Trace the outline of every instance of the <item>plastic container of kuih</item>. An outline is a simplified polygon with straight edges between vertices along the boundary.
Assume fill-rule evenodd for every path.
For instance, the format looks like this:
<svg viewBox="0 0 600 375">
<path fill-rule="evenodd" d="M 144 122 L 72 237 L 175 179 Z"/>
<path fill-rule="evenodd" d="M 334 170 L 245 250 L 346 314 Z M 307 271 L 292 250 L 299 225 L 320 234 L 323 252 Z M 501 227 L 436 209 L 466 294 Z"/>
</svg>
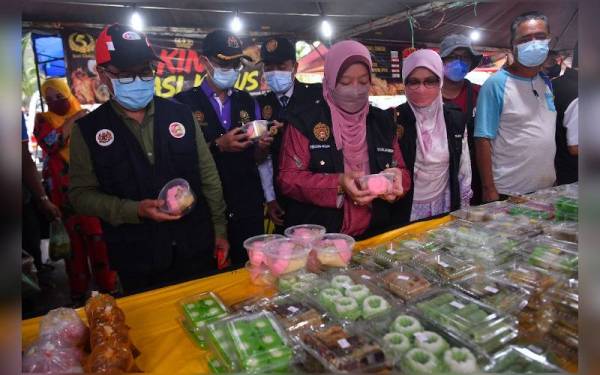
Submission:
<svg viewBox="0 0 600 375">
<path fill-rule="evenodd" d="M 543 227 L 543 232 L 548 236 L 556 240 L 560 241 L 564 241 L 576 243 L 578 242 L 578 223 L 573 221 L 565 221 L 563 222 L 555 221 L 546 223 Z"/>
<path fill-rule="evenodd" d="M 291 335 L 296 335 L 301 331 L 307 329 L 312 329 L 320 327 L 326 319 L 325 315 L 317 310 L 311 305 L 306 302 L 303 302 L 295 298 L 287 296 L 277 296 L 264 302 L 259 306 L 264 310 L 273 313 L 286 331 Z"/>
<path fill-rule="evenodd" d="M 458 219 L 466 220 L 472 222 L 482 222 L 494 220 L 497 216 L 506 213 L 509 207 L 509 203 L 505 201 L 497 201 L 478 206 L 468 207 L 451 212 L 452 216 Z"/>
<path fill-rule="evenodd" d="M 310 248 L 301 243 L 289 238 L 284 238 L 282 239 L 278 239 L 268 242 L 264 250 L 266 263 L 272 274 L 277 277 L 281 275 L 304 269 L 306 265 Z"/>
<path fill-rule="evenodd" d="M 317 241 L 325 235 L 326 230 L 323 226 L 312 224 L 302 224 L 300 225 L 292 226 L 288 228 L 284 232 L 285 236 L 289 238 L 293 239 L 307 246 L 312 246 L 313 242 Z"/>
<path fill-rule="evenodd" d="M 208 358 L 208 366 L 212 374 L 222 374 L 227 373 L 227 371 L 225 367 L 221 362 L 220 360 L 212 356 Z"/>
<path fill-rule="evenodd" d="M 232 372 L 262 373 L 283 372 L 288 372 L 294 360 L 294 353 L 284 332 L 278 324 L 274 316 L 268 312 L 260 312 L 255 314 L 235 316 L 207 325 L 208 336 L 213 347 L 213 353 L 219 356 L 219 360 Z"/>
<path fill-rule="evenodd" d="M 526 289 L 531 292 L 540 293 L 545 291 L 556 283 L 558 279 L 557 275 L 542 269 L 525 264 L 523 261 L 518 260 L 518 261 L 511 262 L 496 270 L 490 272 L 489 275 L 492 279 L 497 279 Z"/>
<path fill-rule="evenodd" d="M 357 181 L 359 186 L 361 190 L 368 190 L 371 194 L 379 196 L 391 193 L 393 190 L 393 186 L 395 177 L 395 173 L 381 173 L 377 174 L 371 174 L 359 177 Z"/>
<path fill-rule="evenodd" d="M 349 263 L 351 259 L 355 241 L 352 237 L 344 234 L 336 233 L 326 233 L 321 239 L 317 240 L 313 243 L 313 248 L 320 266 L 331 267 L 346 267 Z"/>
<path fill-rule="evenodd" d="M 552 302 L 556 312 L 556 320 L 566 325 L 576 328 L 578 324 L 579 301 L 578 280 L 574 279 L 567 280 L 564 280 L 548 290 L 547 295 L 548 299 Z"/>
<path fill-rule="evenodd" d="M 250 263 L 254 266 L 259 266 L 265 263 L 266 265 L 264 252 L 266 244 L 271 241 L 276 239 L 285 238 L 283 235 L 275 234 L 267 234 L 263 235 L 260 235 L 249 238 L 244 241 L 243 246 L 247 251 Z"/>
<path fill-rule="evenodd" d="M 560 197 L 555 201 L 554 205 L 556 218 L 557 220 L 578 221 L 578 200 L 566 197 Z"/>
<path fill-rule="evenodd" d="M 547 335 L 544 336 L 544 343 L 547 345 L 550 359 L 563 367 L 566 367 L 562 363 L 573 363 L 577 368 L 578 358 L 579 338 L 577 326 L 574 327 L 566 325 L 560 320 L 552 325 Z"/>
<path fill-rule="evenodd" d="M 525 216 L 518 216 L 506 214 L 500 214 L 492 221 L 479 223 L 480 227 L 485 230 L 499 235 L 505 238 L 514 240 L 519 243 L 542 233 L 542 225 L 545 221 L 538 220 L 529 218 Z"/>
<path fill-rule="evenodd" d="M 492 373 L 545 373 L 564 373 L 561 369 L 549 362 L 543 353 L 537 353 L 525 347 L 511 345 L 495 353 L 490 364 L 484 368 L 485 372 Z"/>
<path fill-rule="evenodd" d="M 379 274 L 377 278 L 379 285 L 403 300 L 406 303 L 428 291 L 436 284 L 436 281 L 432 278 L 424 274 L 409 266 L 404 265 Z"/>
<path fill-rule="evenodd" d="M 414 306 L 417 312 L 424 318 L 441 329 L 447 330 L 487 355 L 491 354 L 504 346 L 518 335 L 516 318 L 499 312 L 488 306 L 459 292 L 448 289 L 437 289 L 422 297 L 416 301 Z"/>
<path fill-rule="evenodd" d="M 166 183 L 159 193 L 159 194 L 157 199 L 165 202 L 159 209 L 164 212 L 175 214 L 185 215 L 191 211 L 196 201 L 196 197 L 189 184 L 185 179 L 177 178 Z"/>
<path fill-rule="evenodd" d="M 488 305 L 497 309 L 502 312 L 509 313 L 523 309 L 527 304 L 530 294 L 528 291 L 515 285 L 508 283 L 492 279 L 487 275 L 483 273 L 479 273 L 453 283 L 452 287 Z"/>
<path fill-rule="evenodd" d="M 511 215 L 519 215 L 526 216 L 533 219 L 548 220 L 553 219 L 555 215 L 554 207 L 550 204 L 529 200 L 519 204 L 515 204 L 508 209 L 507 213 Z"/>
<path fill-rule="evenodd" d="M 183 315 L 189 324 L 188 326 L 196 330 L 201 329 L 205 326 L 207 322 L 225 317 L 229 314 L 229 309 L 215 293 L 211 292 L 207 292 L 180 299 L 179 304 Z"/>
<path fill-rule="evenodd" d="M 429 256 L 429 257 L 417 259 L 414 263 L 416 268 L 425 272 L 428 276 L 436 278 L 443 282 L 448 282 L 460 279 L 480 271 L 479 267 L 475 264 L 469 261 L 459 259 L 449 254 L 442 253 Z"/>
<path fill-rule="evenodd" d="M 315 358 L 329 371 L 336 373 L 355 373 L 376 372 L 386 368 L 386 358 L 384 352 L 379 344 L 374 340 L 363 334 L 352 332 L 340 325 L 334 324 L 330 324 L 315 330 L 306 330 L 301 332 L 300 337 L 300 342 L 303 347 L 311 356 Z"/>
<path fill-rule="evenodd" d="M 249 261 L 245 263 L 245 268 L 249 273 L 251 282 L 253 285 L 266 287 L 274 285 L 277 279 L 272 273 L 269 268 L 265 265 L 254 266 Z"/>
<path fill-rule="evenodd" d="M 532 265 L 543 269 L 562 273 L 568 275 L 575 275 L 578 271 L 578 254 L 576 245 L 563 242 L 559 242 L 548 238 L 538 237 L 523 245 L 523 249 L 526 254 L 527 262 Z"/>
<path fill-rule="evenodd" d="M 316 274 L 301 270 L 296 272 L 286 274 L 279 277 L 277 281 L 277 287 L 280 293 L 290 293 L 302 295 L 305 294 L 309 294 L 316 291 L 322 284 L 328 283 Z"/>
<path fill-rule="evenodd" d="M 515 251 L 511 251 L 501 247 L 489 246 L 475 246 L 453 245 L 449 245 L 447 248 L 450 254 L 458 258 L 473 262 L 485 268 L 494 268 L 494 267 L 508 262 L 516 255 Z"/>
<path fill-rule="evenodd" d="M 395 238 L 391 241 L 394 247 L 401 249 L 407 249 L 415 251 L 426 254 L 435 253 L 443 249 L 444 245 L 434 241 L 428 241 L 426 237 L 427 236 L 408 233 Z"/>
<path fill-rule="evenodd" d="M 247 135 L 250 140 L 256 140 L 268 132 L 268 126 L 270 122 L 266 120 L 252 120 L 254 121 L 247 122 L 242 125 L 241 130 Z"/>
</svg>

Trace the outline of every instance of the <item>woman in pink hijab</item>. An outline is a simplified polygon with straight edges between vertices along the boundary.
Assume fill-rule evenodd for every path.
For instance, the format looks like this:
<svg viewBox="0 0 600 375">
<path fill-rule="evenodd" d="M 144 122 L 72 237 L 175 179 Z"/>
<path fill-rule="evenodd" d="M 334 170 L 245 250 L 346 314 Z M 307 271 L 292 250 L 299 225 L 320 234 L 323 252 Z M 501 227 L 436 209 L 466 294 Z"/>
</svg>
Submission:
<svg viewBox="0 0 600 375">
<path fill-rule="evenodd" d="M 413 53 L 403 60 L 402 74 L 407 102 L 396 108 L 396 121 L 398 125 L 399 143 L 415 187 L 402 202 L 402 216 L 411 221 L 420 220 L 452 211 L 467 206 L 472 195 L 470 160 L 464 114 L 458 108 L 450 104 L 443 104 L 441 90 L 443 83 L 443 64 L 440 56 L 433 50 L 423 49 Z"/>
<path fill-rule="evenodd" d="M 371 84 L 372 65 L 369 52 L 366 47 L 356 41 L 343 41 L 333 45 L 326 55 L 322 99 L 303 108 L 297 107 L 293 113 L 288 114 L 288 120 L 292 126 L 286 128 L 280 158 L 280 171 L 278 181 L 281 190 L 291 201 L 286 212 L 285 226 L 307 223 L 324 225 L 329 232 L 340 232 L 355 236 L 369 236 L 398 226 L 396 210 L 399 200 L 410 188 L 410 180 L 396 138 L 396 128 L 390 116 L 385 112 L 369 105 L 368 96 Z M 375 177 L 369 186 L 360 185 L 360 176 L 386 173 Z"/>
</svg>

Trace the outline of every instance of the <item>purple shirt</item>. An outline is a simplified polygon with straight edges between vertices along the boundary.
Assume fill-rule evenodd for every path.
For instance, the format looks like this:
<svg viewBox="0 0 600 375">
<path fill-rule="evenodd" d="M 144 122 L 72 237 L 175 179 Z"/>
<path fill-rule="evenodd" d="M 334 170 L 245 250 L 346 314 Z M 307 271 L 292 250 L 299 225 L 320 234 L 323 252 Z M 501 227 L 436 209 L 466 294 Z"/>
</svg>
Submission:
<svg viewBox="0 0 600 375">
<path fill-rule="evenodd" d="M 211 104 L 214 110 L 217 115 L 222 127 L 226 130 L 229 131 L 231 127 L 231 102 L 230 97 L 233 92 L 233 89 L 229 89 L 227 92 L 224 103 L 220 103 L 218 96 L 212 88 L 208 83 L 208 79 L 204 79 L 200 87 L 204 94 L 208 97 Z M 258 103 L 253 98 L 255 109 L 255 119 L 261 119 L 261 112 Z"/>
</svg>

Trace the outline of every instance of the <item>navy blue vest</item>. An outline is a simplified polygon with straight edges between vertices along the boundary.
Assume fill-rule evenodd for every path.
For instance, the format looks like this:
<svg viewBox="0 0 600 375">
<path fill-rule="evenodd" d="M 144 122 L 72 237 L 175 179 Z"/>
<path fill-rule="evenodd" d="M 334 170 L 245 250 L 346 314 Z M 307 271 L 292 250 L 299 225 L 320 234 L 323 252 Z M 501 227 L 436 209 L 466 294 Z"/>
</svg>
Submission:
<svg viewBox="0 0 600 375">
<path fill-rule="evenodd" d="M 248 218 L 263 217 L 263 210 L 264 195 L 254 156 L 254 147 L 250 147 L 242 152 L 212 152 L 222 183 L 224 196 L 227 207 L 227 213 L 229 221 L 233 221 Z M 175 99 L 189 107 L 193 112 L 202 129 L 206 142 L 209 144 L 227 132 L 222 126 L 209 100 L 199 86 L 175 95 Z M 255 102 L 249 94 L 243 91 L 233 90 L 231 97 L 231 129 L 241 126 L 243 122 L 255 120 Z"/>
<path fill-rule="evenodd" d="M 141 272 L 150 272 L 169 268 L 174 258 L 196 258 L 204 256 L 211 260 L 214 241 L 214 231 L 206 201 L 202 193 L 202 185 L 195 137 L 196 131 L 192 115 L 187 107 L 170 100 L 154 97 L 155 108 L 153 129 L 154 147 L 154 166 L 149 162 L 140 144 L 108 102 L 104 104 L 79 121 L 79 127 L 90 153 L 95 173 L 102 192 L 115 197 L 137 201 L 145 199 L 156 199 L 160 190 L 172 178 L 185 178 L 189 183 L 197 198 L 196 205 L 191 212 L 178 221 L 161 223 L 145 220 L 140 224 L 123 224 L 115 227 L 103 221 L 104 235 L 108 246 L 111 265 L 118 271 L 123 270 Z M 178 139 L 170 134 L 169 125 L 176 121 L 185 127 L 185 135 Z M 107 135 L 106 129 L 113 133 L 112 144 L 105 139 L 99 142 L 96 137 L 101 134 Z"/>
<path fill-rule="evenodd" d="M 328 105 L 322 99 L 319 103 L 294 116 L 290 114 L 291 124 L 301 132 L 309 141 L 310 160 L 308 168 L 312 173 L 344 173 L 343 154 L 336 148 L 332 130 L 331 115 Z M 395 133 L 395 128 L 390 114 L 371 106 L 367 118 L 367 140 L 370 168 L 372 173 L 378 173 L 387 168 L 394 167 L 393 152 L 393 141 Z M 340 232 L 343 220 L 343 209 L 327 208 L 300 202 L 290 199 L 285 216 L 285 226 L 307 223 L 317 224 L 325 226 L 328 232 Z M 394 221 L 393 212 L 401 200 L 393 204 L 387 202 L 381 199 L 375 199 L 372 204 L 372 213 L 369 228 L 358 237 L 368 237 L 396 227 L 401 223 Z M 329 136 L 324 140 L 317 138 L 318 132 L 315 128 L 318 123 L 325 124 L 329 129 Z"/>
</svg>

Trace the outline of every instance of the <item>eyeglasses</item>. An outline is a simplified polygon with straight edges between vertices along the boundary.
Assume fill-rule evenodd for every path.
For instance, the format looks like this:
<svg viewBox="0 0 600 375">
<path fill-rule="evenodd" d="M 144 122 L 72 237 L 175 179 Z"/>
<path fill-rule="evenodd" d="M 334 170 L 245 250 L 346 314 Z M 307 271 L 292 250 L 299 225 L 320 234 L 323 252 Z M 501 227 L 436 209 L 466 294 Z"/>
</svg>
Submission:
<svg viewBox="0 0 600 375">
<path fill-rule="evenodd" d="M 134 82 L 137 76 L 141 80 L 146 82 L 154 80 L 155 76 L 155 70 L 151 67 L 149 67 L 140 72 L 136 73 L 132 72 L 114 72 L 108 69 L 99 67 L 100 68 L 111 76 L 117 79 L 119 83 L 128 84 Z"/>
<path fill-rule="evenodd" d="M 405 87 L 409 89 L 414 90 L 418 89 L 421 84 L 426 88 L 435 88 L 440 86 L 440 79 L 436 77 L 428 77 L 422 81 L 417 79 L 410 78 L 405 81 Z"/>
</svg>

